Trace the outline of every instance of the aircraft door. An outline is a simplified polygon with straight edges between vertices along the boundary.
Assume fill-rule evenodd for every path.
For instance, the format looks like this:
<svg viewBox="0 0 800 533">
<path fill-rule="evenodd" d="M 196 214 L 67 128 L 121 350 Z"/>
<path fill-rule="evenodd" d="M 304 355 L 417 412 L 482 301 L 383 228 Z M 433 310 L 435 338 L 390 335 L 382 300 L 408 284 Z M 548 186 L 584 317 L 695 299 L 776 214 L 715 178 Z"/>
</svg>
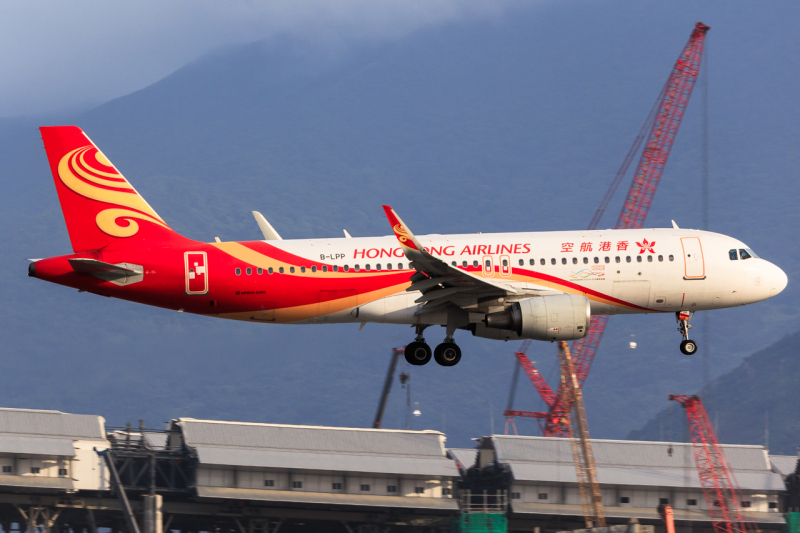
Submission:
<svg viewBox="0 0 800 533">
<path fill-rule="evenodd" d="M 507 277 L 511 275 L 511 268 L 510 261 L 511 263 L 510 256 L 505 255 L 500 256 L 501 267 L 500 272 L 501 276 Z"/>
<path fill-rule="evenodd" d="M 208 293 L 208 285 L 207 256 L 206 252 L 185 252 L 185 282 L 187 295 L 202 295 Z"/>
<path fill-rule="evenodd" d="M 685 237 L 681 239 L 685 265 L 685 274 L 684 279 L 705 279 L 704 257 L 699 237 Z"/>
</svg>

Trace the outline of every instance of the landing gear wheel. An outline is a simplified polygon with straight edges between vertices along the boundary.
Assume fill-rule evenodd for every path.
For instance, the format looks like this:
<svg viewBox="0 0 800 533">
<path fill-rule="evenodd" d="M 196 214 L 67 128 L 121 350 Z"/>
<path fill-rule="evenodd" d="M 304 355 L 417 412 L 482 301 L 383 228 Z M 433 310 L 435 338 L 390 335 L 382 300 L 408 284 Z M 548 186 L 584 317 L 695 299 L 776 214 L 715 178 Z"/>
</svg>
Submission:
<svg viewBox="0 0 800 533">
<path fill-rule="evenodd" d="M 453 342 L 445 342 L 438 345 L 434 352 L 434 358 L 437 363 L 442 366 L 454 366 L 461 360 L 461 349 Z"/>
<path fill-rule="evenodd" d="M 425 342 L 415 341 L 406 346 L 404 354 L 406 361 L 410 364 L 416 366 L 421 366 L 426 364 L 430 361 L 432 354 L 431 348 Z"/>
<path fill-rule="evenodd" d="M 688 339 L 681 342 L 680 347 L 681 352 L 686 355 L 693 355 L 697 350 L 697 342 Z"/>
</svg>

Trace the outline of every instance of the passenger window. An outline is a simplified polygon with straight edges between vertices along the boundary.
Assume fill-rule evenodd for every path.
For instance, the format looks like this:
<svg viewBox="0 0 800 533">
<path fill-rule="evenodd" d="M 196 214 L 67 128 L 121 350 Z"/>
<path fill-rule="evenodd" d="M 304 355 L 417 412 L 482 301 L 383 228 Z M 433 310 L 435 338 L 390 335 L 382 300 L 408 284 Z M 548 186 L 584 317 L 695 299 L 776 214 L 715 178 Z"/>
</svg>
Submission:
<svg viewBox="0 0 800 533">
<path fill-rule="evenodd" d="M 658 257 L 658 261 L 661 262 L 663 262 L 663 255 L 659 255 Z"/>
<path fill-rule="evenodd" d="M 597 264 L 600 262 L 599 259 L 599 257 L 594 257 L 594 263 Z"/>
<path fill-rule="evenodd" d="M 370 271 L 371 268 L 369 264 L 366 264 L 365 266 L 365 270 L 368 271 Z"/>
<path fill-rule="evenodd" d="M 743 260 L 751 258 L 751 256 L 748 252 L 748 251 L 744 249 L 740 249 L 739 252 L 742 260 Z"/>
<path fill-rule="evenodd" d="M 738 260 L 737 250 L 736 249 L 732 249 L 730 250 L 729 251 L 729 259 L 732 260 Z"/>
<path fill-rule="evenodd" d="M 337 266 L 339 265 L 335 265 L 332 267 L 334 272 L 338 272 L 339 267 Z"/>
<path fill-rule="evenodd" d="M 238 276 L 241 275 L 241 269 L 237 267 L 235 270 L 235 274 Z"/>
<path fill-rule="evenodd" d="M 502 266 L 504 267 L 508 267 L 508 260 L 504 259 L 502 261 Z"/>
<path fill-rule="evenodd" d="M 252 268 L 248 267 L 246 269 L 246 273 L 247 275 L 251 275 L 252 273 Z"/>
<path fill-rule="evenodd" d="M 381 269 L 382 268 L 380 263 L 378 264 L 376 264 L 376 270 L 380 271 Z"/>
<path fill-rule="evenodd" d="M 670 262 L 674 261 L 674 257 L 673 255 L 669 255 L 668 257 L 669 261 L 672 261 Z"/>
<path fill-rule="evenodd" d="M 347 272 L 349 271 L 349 267 L 348 265 L 344 265 L 344 271 Z"/>
<path fill-rule="evenodd" d="M 402 263 L 398 263 L 397 267 L 399 270 L 403 270 L 403 265 Z"/>
<path fill-rule="evenodd" d="M 477 260 L 474 260 L 473 263 L 473 267 L 478 267 L 479 265 Z"/>
<path fill-rule="evenodd" d="M 555 258 L 551 258 L 551 264 L 554 265 L 556 264 L 556 260 Z"/>
<path fill-rule="evenodd" d="M 328 269 L 327 265 L 323 265 L 322 267 L 322 271 L 327 273 Z"/>
<path fill-rule="evenodd" d="M 642 262 L 642 257 L 643 256 L 639 255 L 637 257 L 637 262 Z"/>
<path fill-rule="evenodd" d="M 452 261 L 452 266 L 456 267 L 457 265 L 456 261 Z"/>
<path fill-rule="evenodd" d="M 279 273 L 282 274 L 284 273 L 284 267 L 279 267 Z"/>
<path fill-rule="evenodd" d="M 606 264 L 610 263 L 610 257 L 606 256 L 604 259 Z"/>
<path fill-rule="evenodd" d="M 306 272 L 306 268 L 305 266 L 301 266 L 300 269 L 301 273 L 305 273 Z"/>
<path fill-rule="evenodd" d="M 566 258 L 562 258 L 562 264 L 565 264 L 563 265 L 567 264 L 567 260 Z"/>
<path fill-rule="evenodd" d="M 315 273 L 317 271 L 317 267 L 316 266 L 312 266 L 311 269 L 312 273 Z"/>
<path fill-rule="evenodd" d="M 578 261 L 577 257 L 573 257 L 572 261 L 574 265 L 578 263 Z"/>
<path fill-rule="evenodd" d="M 544 258 L 540 259 L 540 265 L 545 265 L 546 264 L 546 260 Z"/>
<path fill-rule="evenodd" d="M 520 266 L 524 266 L 524 261 L 523 259 L 519 259 L 519 264 Z"/>
<path fill-rule="evenodd" d="M 536 265 L 535 264 L 535 259 L 531 258 L 533 259 L 530 259 L 529 264 L 532 266 Z"/>
<path fill-rule="evenodd" d="M 392 265 L 393 264 L 389 263 L 387 265 L 387 270 L 392 270 Z"/>
<path fill-rule="evenodd" d="M 588 257 L 584 257 L 583 259 L 583 263 L 588 265 L 589 261 Z"/>
<path fill-rule="evenodd" d="M 269 267 L 267 271 L 270 276 L 274 272 L 272 267 Z"/>
<path fill-rule="evenodd" d="M 263 269 L 259 267 L 258 269 L 257 267 L 257 274 L 259 275 L 263 274 Z"/>
<path fill-rule="evenodd" d="M 468 263 L 465 259 L 463 262 L 462 260 L 462 266 L 463 268 L 467 268 L 468 267 Z"/>
<path fill-rule="evenodd" d="M 295 267 L 293 266 L 291 267 L 290 268 L 290 273 L 295 273 Z"/>
<path fill-rule="evenodd" d="M 621 258 L 618 256 L 615 257 L 615 262 L 618 263 L 620 263 L 621 262 Z"/>
<path fill-rule="evenodd" d="M 626 262 L 630 263 L 632 260 L 631 256 L 626 256 Z"/>
<path fill-rule="evenodd" d="M 491 268 L 491 262 L 490 260 L 486 260 L 485 262 L 485 266 L 487 269 Z"/>
<path fill-rule="evenodd" d="M 356 272 L 360 271 L 360 267 L 357 263 L 354 268 L 354 269 Z"/>
<path fill-rule="evenodd" d="M 653 257 L 652 255 L 648 255 L 648 259 L 647 257 L 648 262 L 652 262 L 653 261 Z"/>
</svg>

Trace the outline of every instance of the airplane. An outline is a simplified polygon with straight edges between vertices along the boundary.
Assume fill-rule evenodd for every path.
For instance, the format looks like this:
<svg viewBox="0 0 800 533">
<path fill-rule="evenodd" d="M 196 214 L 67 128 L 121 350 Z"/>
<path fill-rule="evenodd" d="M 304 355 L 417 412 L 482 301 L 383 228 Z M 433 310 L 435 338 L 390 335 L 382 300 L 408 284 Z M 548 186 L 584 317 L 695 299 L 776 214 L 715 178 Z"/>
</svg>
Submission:
<svg viewBox="0 0 800 533">
<path fill-rule="evenodd" d="M 689 320 L 695 312 L 750 304 L 776 296 L 789 282 L 781 268 L 761 258 L 741 241 L 721 234 L 690 229 L 670 228 L 415 236 L 390 206 L 383 206 L 393 234 L 385 237 L 345 238 L 283 240 L 262 215 L 253 212 L 266 239 L 257 241 L 207 243 L 191 240 L 172 230 L 80 128 L 71 125 L 40 128 L 74 254 L 34 260 L 29 265 L 29 276 L 91 293 L 188 313 L 260 323 L 308 324 L 335 323 L 388 323 L 414 326 L 417 337 L 404 350 L 408 363 L 421 366 L 433 359 L 442 366 L 453 366 L 461 360 L 461 350 L 453 338 L 458 329 L 477 337 L 501 340 L 534 339 L 544 341 L 576 340 L 586 336 L 592 315 L 674 313 L 682 336 L 681 351 L 689 356 L 697 351 L 697 343 L 689 338 Z M 445 327 L 445 339 L 432 351 L 422 332 L 436 325 Z"/>
</svg>

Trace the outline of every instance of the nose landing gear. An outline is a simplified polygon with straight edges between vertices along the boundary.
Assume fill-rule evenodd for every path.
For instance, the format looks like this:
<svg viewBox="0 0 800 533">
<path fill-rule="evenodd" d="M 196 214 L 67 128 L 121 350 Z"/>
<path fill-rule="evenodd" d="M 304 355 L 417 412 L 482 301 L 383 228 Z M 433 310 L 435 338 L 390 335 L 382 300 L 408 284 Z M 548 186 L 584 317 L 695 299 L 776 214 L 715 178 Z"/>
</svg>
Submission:
<svg viewBox="0 0 800 533">
<path fill-rule="evenodd" d="M 686 355 L 693 355 L 698 350 L 697 343 L 694 341 L 689 339 L 688 331 L 693 327 L 688 323 L 694 313 L 693 311 L 680 311 L 676 313 L 676 320 L 679 324 L 678 329 L 684 340 L 680 343 L 680 351 Z"/>
</svg>

